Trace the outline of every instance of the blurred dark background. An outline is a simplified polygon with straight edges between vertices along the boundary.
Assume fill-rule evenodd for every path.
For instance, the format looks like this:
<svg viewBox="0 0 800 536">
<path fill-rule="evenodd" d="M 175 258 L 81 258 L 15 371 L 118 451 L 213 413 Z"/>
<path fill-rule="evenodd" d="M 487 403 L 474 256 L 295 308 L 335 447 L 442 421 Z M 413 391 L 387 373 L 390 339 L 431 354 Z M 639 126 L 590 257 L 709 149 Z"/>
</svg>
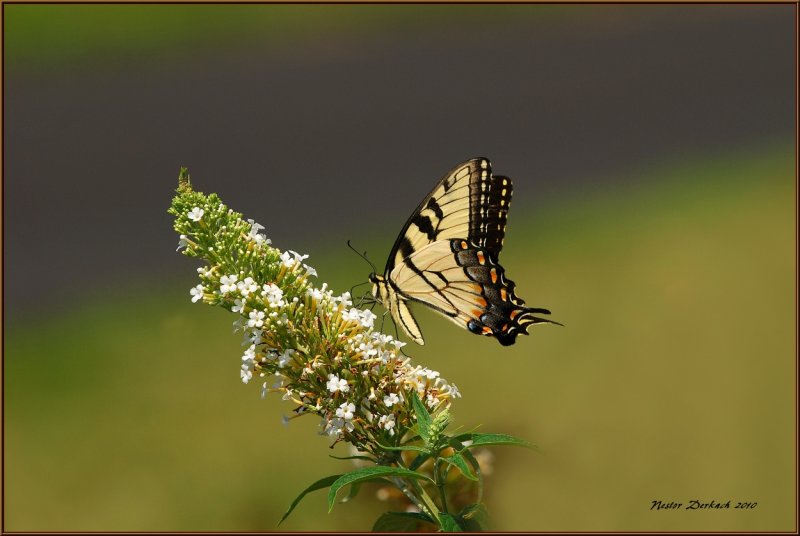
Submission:
<svg viewBox="0 0 800 536">
<path fill-rule="evenodd" d="M 219 193 L 230 207 L 263 224 L 276 246 L 312 254 L 310 262 L 339 292 L 366 278 L 369 268 L 344 246 L 350 238 L 380 265 L 406 217 L 444 172 L 470 156 L 488 156 L 497 172 L 514 178 L 515 194 L 503 262 L 529 304 L 550 308 L 567 329 L 538 331 L 508 350 L 472 338 L 431 315 L 420 314 L 430 345 L 411 354 L 460 386 L 466 397 L 453 408 L 460 424 L 522 435 L 544 447 L 546 456 L 500 452 L 487 499 L 499 530 L 789 530 L 794 526 L 793 394 L 794 281 L 795 5 L 438 5 L 341 6 L 219 5 L 5 5 L 4 9 L 4 328 L 6 528 L 10 530 L 271 530 L 292 496 L 318 477 L 341 470 L 310 422 L 278 426 L 285 405 L 237 384 L 238 344 L 222 311 L 204 311 L 188 302 L 196 264 L 180 256 L 167 209 L 180 165 L 189 167 L 196 189 Z M 327 518 L 321 500 L 301 508 L 287 530 L 367 530 L 384 506 L 366 500 L 340 506 Z M 760 501 L 753 512 L 649 512 L 652 499 L 687 500 L 696 498 Z M 255 467 L 245 452 L 266 454 Z M 39 514 L 43 502 L 56 511 L 48 518 Z"/>
</svg>

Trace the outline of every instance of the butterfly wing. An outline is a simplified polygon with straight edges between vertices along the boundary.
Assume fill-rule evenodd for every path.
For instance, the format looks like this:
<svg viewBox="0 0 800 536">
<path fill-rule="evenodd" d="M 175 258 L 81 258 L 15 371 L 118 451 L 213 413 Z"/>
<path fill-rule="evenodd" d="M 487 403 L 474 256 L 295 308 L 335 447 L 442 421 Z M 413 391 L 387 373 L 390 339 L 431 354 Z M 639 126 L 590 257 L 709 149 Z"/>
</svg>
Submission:
<svg viewBox="0 0 800 536">
<path fill-rule="evenodd" d="M 376 277 L 374 281 L 374 288 L 373 293 L 384 305 L 390 313 L 395 324 L 403 329 L 413 341 L 420 345 L 424 345 L 424 340 L 420 329 L 416 321 L 410 311 L 405 302 L 406 298 L 402 297 L 391 284 L 387 283 L 385 279 L 381 277 Z"/>
<path fill-rule="evenodd" d="M 535 316 L 536 313 L 549 314 L 549 310 L 525 307 L 523 300 L 516 296 L 514 282 L 505 278 L 505 271 L 488 248 L 475 246 L 462 239 L 451 239 L 432 243 L 415 252 L 394 268 L 390 275 L 389 281 L 403 298 L 423 303 L 473 333 L 495 337 L 503 345 L 511 345 L 520 333 L 527 334 L 527 326 L 535 323 L 554 322 Z"/>
<path fill-rule="evenodd" d="M 485 249 L 496 259 L 502 247 L 512 189 L 511 180 L 506 177 L 492 175 L 490 161 L 485 158 L 474 158 L 457 166 L 447 173 L 417 207 L 400 232 L 389 256 L 385 272 L 387 276 L 408 257 L 430 244 L 438 241 L 458 238 Z"/>
<path fill-rule="evenodd" d="M 546 309 L 529 308 L 514 294 L 514 282 L 505 278 L 505 272 L 498 259 L 502 248 L 512 192 L 512 183 L 508 177 L 492 175 L 490 161 L 485 158 L 474 158 L 457 166 L 445 175 L 414 211 L 399 234 L 388 259 L 383 282 L 382 299 L 394 318 L 416 342 L 422 344 L 422 337 L 418 326 L 404 302 L 410 300 L 422 302 L 473 333 L 496 337 L 503 346 L 513 344 L 519 332 L 527 334 L 527 326 L 534 323 L 553 322 L 533 315 L 537 313 L 550 314 Z"/>
</svg>

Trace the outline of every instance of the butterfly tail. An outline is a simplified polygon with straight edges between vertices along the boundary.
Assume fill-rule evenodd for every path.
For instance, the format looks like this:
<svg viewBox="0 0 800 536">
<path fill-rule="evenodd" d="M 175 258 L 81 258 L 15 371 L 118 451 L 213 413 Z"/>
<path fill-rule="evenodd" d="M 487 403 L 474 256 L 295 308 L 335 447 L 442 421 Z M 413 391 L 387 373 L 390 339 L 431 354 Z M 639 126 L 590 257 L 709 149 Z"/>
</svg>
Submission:
<svg viewBox="0 0 800 536">
<path fill-rule="evenodd" d="M 504 332 L 494 333 L 501 345 L 508 346 L 514 344 L 517 335 L 521 334 L 529 335 L 528 331 L 528 326 L 535 324 L 553 324 L 561 326 L 564 325 L 556 321 L 536 316 L 534 314 L 550 314 L 550 310 L 538 308 L 531 308 L 523 307 L 515 318 L 513 329 Z"/>
</svg>

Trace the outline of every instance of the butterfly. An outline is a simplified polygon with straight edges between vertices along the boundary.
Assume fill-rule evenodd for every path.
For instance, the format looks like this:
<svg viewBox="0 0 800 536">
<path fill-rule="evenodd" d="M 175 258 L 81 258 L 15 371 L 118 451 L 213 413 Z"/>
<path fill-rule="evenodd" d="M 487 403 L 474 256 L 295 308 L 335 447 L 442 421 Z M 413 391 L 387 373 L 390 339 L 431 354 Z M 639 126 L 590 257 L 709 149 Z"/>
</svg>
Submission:
<svg viewBox="0 0 800 536">
<path fill-rule="evenodd" d="M 424 304 L 472 333 L 496 338 L 504 346 L 513 344 L 520 333 L 526 334 L 530 324 L 555 322 L 534 315 L 551 313 L 546 309 L 526 307 L 524 301 L 515 295 L 515 283 L 506 278 L 505 271 L 498 261 L 503 242 L 513 185 L 509 177 L 492 175 L 490 160 L 484 158 L 474 158 L 457 166 L 445 175 L 414 211 L 401 230 L 390 253 L 383 275 L 371 273 L 372 297 L 386 308 L 395 322 L 416 343 L 424 345 L 422 333 L 407 304 L 413 302 Z"/>
</svg>

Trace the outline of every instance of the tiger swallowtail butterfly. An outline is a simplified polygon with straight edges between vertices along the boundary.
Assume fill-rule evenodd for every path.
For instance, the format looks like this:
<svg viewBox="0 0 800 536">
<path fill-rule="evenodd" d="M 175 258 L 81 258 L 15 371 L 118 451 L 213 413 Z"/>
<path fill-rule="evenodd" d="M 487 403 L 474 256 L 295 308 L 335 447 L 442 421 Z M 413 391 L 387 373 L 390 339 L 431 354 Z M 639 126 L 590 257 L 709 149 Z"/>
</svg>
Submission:
<svg viewBox="0 0 800 536">
<path fill-rule="evenodd" d="M 389 311 L 395 323 L 403 329 L 414 342 L 424 345 L 421 331 L 406 302 L 422 303 L 474 334 L 494 337 L 504 346 L 514 344 L 517 334 L 526 333 L 530 324 L 555 322 L 534 315 L 551 313 L 547 309 L 526 307 L 525 302 L 516 295 L 514 282 L 507 278 L 498 258 L 502 247 L 512 192 L 512 182 L 508 177 L 492 175 L 490 161 L 485 158 L 474 158 L 459 165 L 445 175 L 414 211 L 401 230 L 390 253 L 383 276 L 372 272 L 369 277 L 373 297 Z"/>
</svg>

